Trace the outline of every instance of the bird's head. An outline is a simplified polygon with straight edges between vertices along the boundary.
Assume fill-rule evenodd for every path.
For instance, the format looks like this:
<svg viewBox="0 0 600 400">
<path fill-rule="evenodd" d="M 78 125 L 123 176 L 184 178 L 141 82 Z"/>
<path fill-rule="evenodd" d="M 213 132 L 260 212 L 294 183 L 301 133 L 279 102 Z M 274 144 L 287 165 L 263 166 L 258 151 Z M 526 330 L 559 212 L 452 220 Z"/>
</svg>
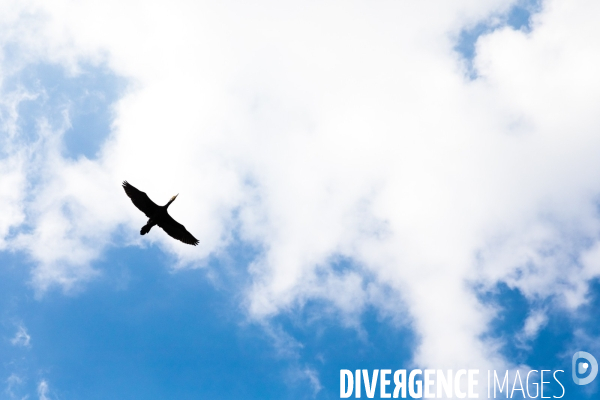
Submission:
<svg viewBox="0 0 600 400">
<path fill-rule="evenodd" d="M 178 194 L 174 196 L 173 196 L 165 206 L 166 207 L 167 207 L 175 200 L 178 195 Z"/>
</svg>

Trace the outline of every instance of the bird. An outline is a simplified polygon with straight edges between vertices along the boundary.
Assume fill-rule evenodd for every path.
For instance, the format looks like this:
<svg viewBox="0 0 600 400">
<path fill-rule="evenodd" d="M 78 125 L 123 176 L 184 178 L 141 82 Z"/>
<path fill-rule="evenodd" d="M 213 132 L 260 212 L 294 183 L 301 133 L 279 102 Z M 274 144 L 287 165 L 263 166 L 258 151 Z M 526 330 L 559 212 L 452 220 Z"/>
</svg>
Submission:
<svg viewBox="0 0 600 400">
<path fill-rule="evenodd" d="M 199 244 L 199 240 L 194 237 L 184 226 L 176 221 L 168 214 L 167 209 L 172 202 L 177 198 L 178 194 L 172 197 L 165 206 L 161 206 L 157 205 L 150 199 L 146 193 L 139 190 L 126 181 L 123 181 L 122 186 L 128 196 L 136 207 L 144 213 L 149 219 L 146 225 L 141 228 L 140 234 L 144 235 L 148 233 L 154 225 L 158 225 L 170 236 L 186 244 L 195 246 Z"/>
</svg>

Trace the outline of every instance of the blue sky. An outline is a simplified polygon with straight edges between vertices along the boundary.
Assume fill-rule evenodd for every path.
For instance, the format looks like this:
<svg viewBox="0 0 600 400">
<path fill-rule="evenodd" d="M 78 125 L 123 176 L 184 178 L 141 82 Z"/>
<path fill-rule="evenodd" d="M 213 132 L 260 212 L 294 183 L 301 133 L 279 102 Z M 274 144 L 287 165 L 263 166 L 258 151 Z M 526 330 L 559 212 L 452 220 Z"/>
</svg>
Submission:
<svg viewBox="0 0 600 400">
<path fill-rule="evenodd" d="M 173 5 L 125 6 L 111 33 L 102 28 L 118 6 L 83 3 L 64 14 L 61 2 L 0 5 L 0 125 L 0 241 L 0 399 L 200 399 L 340 399 L 340 369 L 472 368 L 506 370 L 561 369 L 567 399 L 596 398 L 599 381 L 580 387 L 571 380 L 571 356 L 579 349 L 600 356 L 600 231 L 597 117 L 592 105 L 600 96 L 593 67 L 600 35 L 586 34 L 593 12 L 580 3 L 497 1 L 476 5 L 466 1 L 440 3 L 436 14 L 415 2 L 306 5 L 217 6 L 183 1 Z M 201 240 L 197 249 L 177 243 L 157 228 L 143 238 L 137 234 L 146 221 L 121 190 L 120 181 L 127 179 L 160 204 L 180 192 L 169 212 Z"/>
<path fill-rule="evenodd" d="M 188 398 L 338 398 L 340 368 L 392 368 L 409 360 L 415 338 L 409 328 L 396 327 L 378 317 L 376 311 L 368 310 L 361 316 L 362 334 L 338 324 L 334 316 L 314 318 L 319 314 L 320 304 L 308 304 L 297 312 L 276 318 L 271 322 L 272 328 L 283 331 L 295 343 L 280 349 L 260 325 L 249 322 L 239 306 L 239 294 L 235 291 L 248 260 L 242 253 L 236 256 L 234 276 L 223 276 L 218 283 L 211 282 L 204 269 L 170 273 L 168 269 L 172 260 L 156 247 L 140 248 L 111 248 L 97 265 L 104 275 L 78 293 L 67 295 L 57 292 L 46 294 L 43 299 L 35 299 L 28 281 L 27 264 L 19 255 L 3 254 L 2 304 L 4 341 L 2 351 L 4 377 L 15 373 L 26 378 L 11 389 L 18 396 L 36 392 L 40 378 L 52 383 L 49 398 L 163 398 L 167 397 Z M 23 325 L 32 339 L 27 346 L 16 346 L 9 342 Z M 315 397 L 315 390 L 303 373 L 308 368 L 317 372 L 323 387 Z M 214 261 L 209 268 L 221 268 L 220 262 Z"/>
</svg>

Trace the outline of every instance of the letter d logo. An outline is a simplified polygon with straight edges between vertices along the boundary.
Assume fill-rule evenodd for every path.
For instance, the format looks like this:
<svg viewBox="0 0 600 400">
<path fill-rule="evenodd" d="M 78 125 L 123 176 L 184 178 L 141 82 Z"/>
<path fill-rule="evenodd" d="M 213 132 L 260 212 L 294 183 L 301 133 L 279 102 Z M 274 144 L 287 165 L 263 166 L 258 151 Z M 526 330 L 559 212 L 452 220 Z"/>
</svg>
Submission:
<svg viewBox="0 0 600 400">
<path fill-rule="evenodd" d="M 590 383 L 594 380 L 597 375 L 598 371 L 598 365 L 597 361 L 594 356 L 589 353 L 582 351 L 578 351 L 573 355 L 572 364 L 572 373 L 573 381 L 578 385 L 585 385 Z M 577 374 L 584 374 L 587 370 L 591 365 L 591 371 L 587 377 L 583 378 L 579 378 Z M 584 359 L 588 362 L 578 364 L 577 361 L 580 359 Z"/>
</svg>

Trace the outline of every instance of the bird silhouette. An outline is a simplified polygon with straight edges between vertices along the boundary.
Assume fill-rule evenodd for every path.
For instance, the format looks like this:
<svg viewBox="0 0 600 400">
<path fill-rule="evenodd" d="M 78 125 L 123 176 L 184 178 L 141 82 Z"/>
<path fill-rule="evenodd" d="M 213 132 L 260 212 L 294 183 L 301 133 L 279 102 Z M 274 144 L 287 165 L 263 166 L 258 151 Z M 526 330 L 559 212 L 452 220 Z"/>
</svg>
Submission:
<svg viewBox="0 0 600 400">
<path fill-rule="evenodd" d="M 178 195 L 173 196 L 166 205 L 162 206 L 157 205 L 150 199 L 146 193 L 139 190 L 124 180 L 122 186 L 134 205 L 146 215 L 149 219 L 146 225 L 141 228 L 140 235 L 146 235 L 154 225 L 158 225 L 170 236 L 184 243 L 196 246 L 199 242 L 184 226 L 176 221 L 168 214 L 167 209 L 171 203 L 175 200 Z"/>
</svg>

